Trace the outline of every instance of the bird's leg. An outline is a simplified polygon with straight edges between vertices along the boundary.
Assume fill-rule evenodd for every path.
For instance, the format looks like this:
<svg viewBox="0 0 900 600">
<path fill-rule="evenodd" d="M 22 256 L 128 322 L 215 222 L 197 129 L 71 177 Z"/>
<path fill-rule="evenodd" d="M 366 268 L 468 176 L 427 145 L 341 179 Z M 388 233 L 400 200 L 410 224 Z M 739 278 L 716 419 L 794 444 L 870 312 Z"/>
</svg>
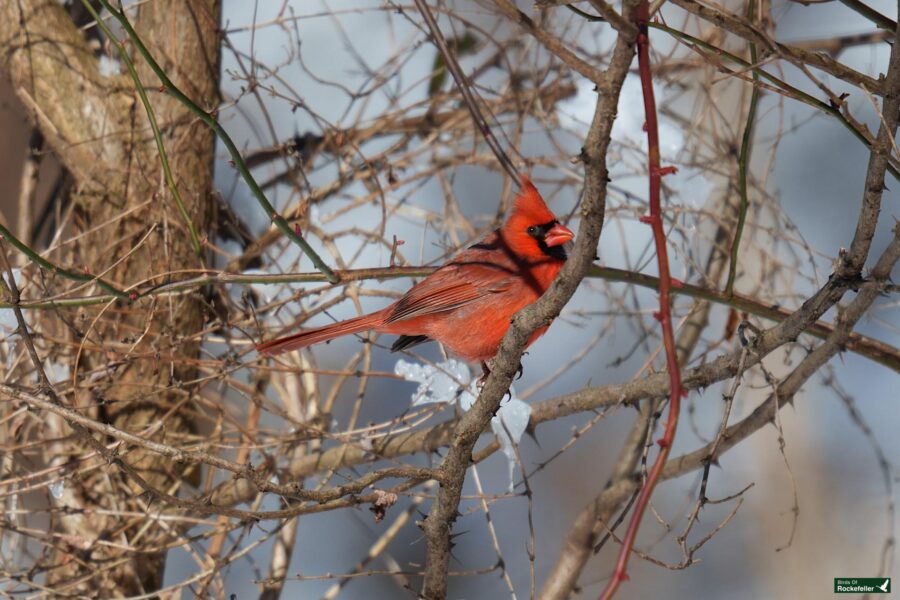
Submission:
<svg viewBox="0 0 900 600">
<path fill-rule="evenodd" d="M 481 364 L 483 371 L 483 373 L 477 381 L 477 388 L 480 393 L 488 377 L 491 373 L 491 367 L 486 361 L 482 361 Z M 520 360 L 517 370 L 515 380 L 522 378 L 524 368 L 522 363 Z M 512 394 L 511 390 L 507 390 L 507 395 L 512 399 Z"/>
</svg>

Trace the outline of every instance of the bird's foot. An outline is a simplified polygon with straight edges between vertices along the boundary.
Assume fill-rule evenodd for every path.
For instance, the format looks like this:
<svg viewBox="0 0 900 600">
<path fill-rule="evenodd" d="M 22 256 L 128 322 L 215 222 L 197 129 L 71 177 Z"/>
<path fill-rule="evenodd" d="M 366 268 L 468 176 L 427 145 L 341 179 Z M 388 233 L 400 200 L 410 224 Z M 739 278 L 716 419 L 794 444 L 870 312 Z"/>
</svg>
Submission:
<svg viewBox="0 0 900 600">
<path fill-rule="evenodd" d="M 524 368 L 522 363 L 520 359 L 518 366 L 516 374 L 514 380 L 517 380 L 521 378 L 523 374 Z M 528 352 L 527 351 L 523 352 L 522 357 L 527 356 Z"/>
</svg>

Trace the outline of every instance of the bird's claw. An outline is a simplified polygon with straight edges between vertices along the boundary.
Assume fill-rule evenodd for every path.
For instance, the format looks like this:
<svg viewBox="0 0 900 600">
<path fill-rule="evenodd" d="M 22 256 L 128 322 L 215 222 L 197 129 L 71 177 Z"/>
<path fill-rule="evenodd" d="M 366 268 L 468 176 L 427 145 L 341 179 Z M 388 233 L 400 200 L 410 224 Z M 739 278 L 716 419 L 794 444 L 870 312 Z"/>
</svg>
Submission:
<svg viewBox="0 0 900 600">
<path fill-rule="evenodd" d="M 488 378 L 491 373 L 491 369 L 487 363 L 487 362 L 482 361 L 481 365 L 483 370 L 483 374 L 479 378 L 476 383 L 479 392 L 481 391 Z M 523 365 L 520 361 L 519 363 L 514 380 L 518 380 L 522 377 L 524 369 Z M 511 392 L 507 392 L 511 397 Z"/>
<path fill-rule="evenodd" d="M 476 388 L 479 395 L 483 389 L 488 377 L 488 374 L 482 374 L 484 375 L 480 376 L 476 382 Z"/>
</svg>

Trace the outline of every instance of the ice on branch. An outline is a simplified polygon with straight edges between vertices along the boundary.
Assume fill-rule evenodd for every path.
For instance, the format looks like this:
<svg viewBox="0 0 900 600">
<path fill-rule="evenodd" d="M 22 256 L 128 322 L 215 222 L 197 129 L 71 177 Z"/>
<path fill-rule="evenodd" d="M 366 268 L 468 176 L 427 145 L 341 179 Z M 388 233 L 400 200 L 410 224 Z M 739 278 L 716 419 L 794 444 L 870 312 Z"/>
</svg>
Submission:
<svg viewBox="0 0 900 600">
<path fill-rule="evenodd" d="M 413 406 L 436 403 L 452 404 L 457 403 L 462 411 L 466 411 L 472 406 L 477 398 L 477 378 L 473 377 L 469 367 L 460 361 L 451 359 L 434 365 L 423 365 L 399 359 L 395 365 L 394 372 L 405 380 L 420 383 L 412 398 Z M 511 386 L 510 396 L 502 403 L 497 415 L 492 418 L 491 427 L 504 454 L 508 460 L 510 493 L 514 487 L 514 471 L 517 460 L 515 447 L 519 442 L 529 422 L 531 411 L 531 406 L 516 397 L 515 390 Z"/>
<path fill-rule="evenodd" d="M 395 373 L 408 381 L 416 382 L 420 384 L 412 398 L 413 407 L 431 403 L 448 403 L 459 402 L 461 407 L 464 411 L 469 409 L 477 397 L 477 392 L 468 367 L 463 363 L 452 359 L 435 365 L 423 365 L 399 359 L 395 366 Z"/>
</svg>

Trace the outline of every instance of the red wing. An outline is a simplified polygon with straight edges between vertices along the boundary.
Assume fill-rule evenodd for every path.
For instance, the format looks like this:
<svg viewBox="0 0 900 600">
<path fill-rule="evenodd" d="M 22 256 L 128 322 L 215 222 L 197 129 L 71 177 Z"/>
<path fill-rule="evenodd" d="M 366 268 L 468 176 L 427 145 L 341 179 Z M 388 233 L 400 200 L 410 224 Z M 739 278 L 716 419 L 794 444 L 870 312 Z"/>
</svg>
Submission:
<svg viewBox="0 0 900 600">
<path fill-rule="evenodd" d="M 510 260 L 504 260 L 503 253 L 482 244 L 471 248 L 412 288 L 398 301 L 386 322 L 389 323 L 430 314 L 451 310 L 487 296 L 505 291 L 514 285 L 517 274 Z"/>
</svg>

